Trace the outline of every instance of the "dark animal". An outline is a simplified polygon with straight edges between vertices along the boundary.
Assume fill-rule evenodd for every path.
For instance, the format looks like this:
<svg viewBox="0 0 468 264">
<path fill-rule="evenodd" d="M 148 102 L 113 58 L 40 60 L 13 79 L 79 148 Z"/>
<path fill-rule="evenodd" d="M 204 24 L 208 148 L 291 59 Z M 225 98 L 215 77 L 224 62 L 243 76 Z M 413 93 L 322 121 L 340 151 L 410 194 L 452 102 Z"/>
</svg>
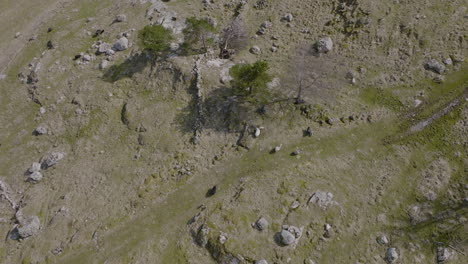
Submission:
<svg viewBox="0 0 468 264">
<path fill-rule="evenodd" d="M 206 196 L 206 197 L 210 197 L 214 195 L 215 193 L 216 195 L 217 187 L 216 185 L 214 186 L 207 191 Z"/>
</svg>

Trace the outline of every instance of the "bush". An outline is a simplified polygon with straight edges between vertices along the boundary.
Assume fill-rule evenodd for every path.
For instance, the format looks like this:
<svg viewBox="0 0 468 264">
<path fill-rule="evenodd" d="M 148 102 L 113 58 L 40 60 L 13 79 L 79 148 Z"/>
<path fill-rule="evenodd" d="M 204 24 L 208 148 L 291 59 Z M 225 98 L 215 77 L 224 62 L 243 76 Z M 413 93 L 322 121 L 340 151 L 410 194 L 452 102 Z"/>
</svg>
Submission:
<svg viewBox="0 0 468 264">
<path fill-rule="evenodd" d="M 141 29 L 138 33 L 138 37 L 140 44 L 145 50 L 149 50 L 153 53 L 157 54 L 158 53 L 162 53 L 167 52 L 170 48 L 170 43 L 173 39 L 173 37 L 170 30 L 165 28 L 161 25 L 148 25 Z"/>
<path fill-rule="evenodd" d="M 206 53 L 208 45 L 212 45 L 214 42 L 213 35 L 216 30 L 214 26 L 209 23 L 206 19 L 199 19 L 192 17 L 188 18 L 186 22 L 187 26 L 183 31 L 185 37 L 185 41 L 183 45 L 184 52 L 188 54 L 201 53 Z"/>
<path fill-rule="evenodd" d="M 240 96 L 247 102 L 255 104 L 264 104 L 270 99 L 271 95 L 267 88 L 267 83 L 271 81 L 271 78 L 267 71 L 269 68 L 268 63 L 263 61 L 258 61 L 252 64 L 238 64 L 232 67 L 230 71 L 230 75 L 234 78 L 231 82 L 231 87 L 232 85 L 234 95 Z"/>
</svg>

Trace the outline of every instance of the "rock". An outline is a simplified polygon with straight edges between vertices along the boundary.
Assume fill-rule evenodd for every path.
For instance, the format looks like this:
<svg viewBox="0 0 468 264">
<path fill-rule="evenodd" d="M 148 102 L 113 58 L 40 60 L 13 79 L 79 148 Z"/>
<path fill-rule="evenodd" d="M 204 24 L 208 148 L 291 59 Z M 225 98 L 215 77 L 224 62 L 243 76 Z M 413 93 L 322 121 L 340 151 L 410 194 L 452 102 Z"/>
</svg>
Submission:
<svg viewBox="0 0 468 264">
<path fill-rule="evenodd" d="M 260 231 L 261 231 L 265 230 L 268 226 L 269 224 L 267 220 L 263 217 L 259 218 L 255 223 L 255 227 Z"/>
<path fill-rule="evenodd" d="M 397 252 L 396 248 L 388 248 L 386 252 L 385 259 L 386 262 L 390 264 L 391 263 L 395 263 L 395 262 L 399 257 L 398 253 Z"/>
<path fill-rule="evenodd" d="M 40 107 L 39 109 L 39 113 L 41 114 L 45 114 L 46 113 L 46 109 L 44 107 Z"/>
<path fill-rule="evenodd" d="M 127 19 L 125 14 L 118 14 L 115 19 L 116 22 L 125 22 L 126 20 Z"/>
<path fill-rule="evenodd" d="M 296 209 L 300 206 L 300 202 L 296 200 L 294 201 L 293 202 L 290 206 L 291 209 Z"/>
<path fill-rule="evenodd" d="M 282 230 L 279 235 L 280 241 L 283 245 L 290 245 L 294 243 L 296 239 L 296 237 L 290 232 L 286 230 Z"/>
<path fill-rule="evenodd" d="M 274 153 L 279 152 L 281 150 L 282 146 L 282 144 L 281 144 L 277 146 L 273 149 L 273 151 Z"/>
<path fill-rule="evenodd" d="M 100 54 L 107 53 L 108 51 L 112 49 L 112 45 L 108 43 L 105 42 L 100 44 L 97 51 L 99 55 Z"/>
<path fill-rule="evenodd" d="M 47 128 L 43 126 L 38 126 L 34 131 L 34 135 L 42 135 L 47 134 Z"/>
<path fill-rule="evenodd" d="M 287 14 L 281 19 L 288 22 L 292 22 L 293 20 L 293 15 L 289 13 Z"/>
<path fill-rule="evenodd" d="M 102 60 L 100 64 L 99 65 L 99 69 L 102 69 L 100 70 L 107 68 L 109 64 L 109 61 L 107 60 Z"/>
<path fill-rule="evenodd" d="M 266 34 L 267 30 L 272 27 L 273 24 L 269 21 L 267 21 L 263 22 L 260 26 L 259 30 L 257 32 L 258 35 L 262 35 Z"/>
<path fill-rule="evenodd" d="M 381 236 L 378 236 L 376 240 L 378 241 L 376 242 L 382 245 L 388 245 L 389 243 L 389 242 L 388 238 L 384 235 L 379 235 Z"/>
<path fill-rule="evenodd" d="M 331 238 L 333 236 L 333 232 L 332 227 L 330 224 L 325 224 L 324 227 L 324 231 L 325 231 L 323 236 L 326 238 Z"/>
<path fill-rule="evenodd" d="M 53 42 L 49 40 L 46 45 L 48 49 L 54 49 L 55 47 L 56 46 L 52 43 Z"/>
<path fill-rule="evenodd" d="M 260 128 L 256 127 L 254 133 L 254 137 L 257 138 L 260 136 L 261 132 Z"/>
<path fill-rule="evenodd" d="M 304 264 L 315 264 L 315 262 L 311 259 L 305 259 L 304 262 Z"/>
<path fill-rule="evenodd" d="M 264 259 L 260 259 L 262 260 L 257 260 L 256 259 L 255 264 L 268 264 L 268 262 Z"/>
<path fill-rule="evenodd" d="M 39 172 L 41 169 L 41 164 L 37 162 L 33 162 L 33 163 L 29 169 L 28 170 L 29 173 Z"/>
<path fill-rule="evenodd" d="M 258 55 L 262 52 L 261 51 L 260 47 L 256 46 L 253 46 L 250 50 L 251 53 L 257 55 Z"/>
<path fill-rule="evenodd" d="M 55 165 L 59 161 L 65 157 L 65 153 L 63 152 L 52 152 L 42 157 L 40 164 L 41 162 L 41 167 L 42 169 L 46 169 Z"/>
<path fill-rule="evenodd" d="M 115 42 L 112 49 L 116 51 L 122 51 L 128 49 L 129 45 L 129 42 L 127 38 L 125 37 L 121 37 L 120 39 Z"/>
<path fill-rule="evenodd" d="M 338 204 L 334 201 L 333 200 L 333 194 L 329 192 L 317 191 L 310 197 L 307 203 L 313 203 L 324 209 L 332 205 Z"/>
<path fill-rule="evenodd" d="M 450 58 L 448 58 L 444 60 L 444 64 L 448 65 L 452 65 L 453 63 L 452 59 Z"/>
<path fill-rule="evenodd" d="M 87 62 L 91 61 L 91 56 L 87 54 L 83 56 L 83 61 Z"/>
<path fill-rule="evenodd" d="M 311 128 L 312 127 L 308 127 L 306 128 L 308 129 L 304 130 L 304 136 L 306 136 L 311 137 L 313 133 L 313 132 Z"/>
<path fill-rule="evenodd" d="M 88 17 L 86 20 L 87 23 L 94 21 L 94 18 L 92 17 Z"/>
<path fill-rule="evenodd" d="M 196 237 L 196 241 L 198 245 L 204 247 L 207 245 L 208 241 L 208 235 L 210 231 L 209 227 L 205 224 L 204 224 L 199 227 Z"/>
<path fill-rule="evenodd" d="M 426 62 L 424 66 L 426 70 L 429 70 L 439 74 L 443 73 L 445 70 L 445 66 L 441 63 L 434 59 L 432 59 L 427 62 Z"/>
<path fill-rule="evenodd" d="M 16 32 L 15 37 L 15 38 L 19 38 L 21 36 L 21 32 Z"/>
<path fill-rule="evenodd" d="M 36 172 L 31 173 L 28 178 L 28 181 L 38 182 L 42 180 L 43 176 L 41 172 L 37 171 L 34 171 Z"/>
<path fill-rule="evenodd" d="M 444 262 L 448 260 L 452 257 L 453 253 L 453 251 L 448 248 L 440 247 L 438 247 L 437 250 L 437 259 L 438 263 Z"/>
<path fill-rule="evenodd" d="M 219 243 L 221 244 L 225 244 L 225 243 L 227 240 L 227 234 L 226 234 L 222 232 L 221 233 L 219 237 Z"/>
<path fill-rule="evenodd" d="M 316 43 L 316 45 L 315 46 L 317 50 L 317 52 L 322 53 L 326 53 L 330 52 L 333 48 L 333 42 L 331 38 L 330 37 L 326 37 L 321 39 Z"/>
<path fill-rule="evenodd" d="M 291 156 L 298 156 L 301 152 L 301 150 L 299 149 L 297 149 L 291 153 Z"/>
<path fill-rule="evenodd" d="M 39 231 L 40 225 L 40 221 L 38 217 L 36 216 L 32 216 L 26 219 L 23 219 L 20 224 L 20 227 L 17 228 L 18 234 L 20 238 L 26 238 L 35 235 Z"/>
<path fill-rule="evenodd" d="M 175 51 L 179 50 L 180 46 L 179 43 L 173 42 L 171 43 L 170 44 L 170 50 L 173 52 L 177 52 Z"/>
</svg>

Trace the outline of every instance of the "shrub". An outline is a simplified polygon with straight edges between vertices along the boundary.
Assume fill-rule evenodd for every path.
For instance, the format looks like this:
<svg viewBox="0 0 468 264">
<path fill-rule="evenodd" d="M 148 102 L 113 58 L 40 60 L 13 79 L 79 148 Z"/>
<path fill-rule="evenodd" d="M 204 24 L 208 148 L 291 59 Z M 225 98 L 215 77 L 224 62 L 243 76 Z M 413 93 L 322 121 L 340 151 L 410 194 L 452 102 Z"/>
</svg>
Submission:
<svg viewBox="0 0 468 264">
<path fill-rule="evenodd" d="M 185 53 L 189 54 L 198 53 L 206 53 L 208 45 L 212 45 L 214 43 L 213 34 L 216 30 L 214 26 L 209 23 L 206 19 L 198 19 L 194 17 L 190 17 L 192 18 L 188 18 L 186 22 L 187 26 L 183 31 L 185 35 L 185 41 L 183 45 L 183 49 Z"/>
<path fill-rule="evenodd" d="M 268 63 L 264 61 L 258 61 L 252 64 L 238 64 L 232 67 L 230 71 L 230 75 L 234 78 L 231 82 L 231 87 L 232 85 L 234 95 L 240 96 L 242 98 L 247 102 L 255 104 L 263 104 L 267 102 L 271 97 L 270 93 L 267 88 L 267 83 L 271 81 L 271 78 L 267 71 L 269 68 Z"/>
<path fill-rule="evenodd" d="M 140 44 L 145 50 L 149 50 L 155 54 L 167 52 L 170 48 L 170 43 L 173 39 L 173 37 L 170 30 L 165 28 L 161 25 L 148 25 L 141 29 L 138 33 L 138 37 Z"/>
</svg>

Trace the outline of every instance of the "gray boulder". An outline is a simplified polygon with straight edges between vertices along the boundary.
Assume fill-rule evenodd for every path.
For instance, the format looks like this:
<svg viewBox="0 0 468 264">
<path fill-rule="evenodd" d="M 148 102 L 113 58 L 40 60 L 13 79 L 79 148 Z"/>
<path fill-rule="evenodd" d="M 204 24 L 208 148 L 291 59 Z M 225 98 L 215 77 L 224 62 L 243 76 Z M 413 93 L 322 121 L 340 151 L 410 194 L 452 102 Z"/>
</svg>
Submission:
<svg viewBox="0 0 468 264">
<path fill-rule="evenodd" d="M 284 245 L 290 245 L 294 243 L 296 239 L 295 235 L 290 232 L 286 230 L 282 230 L 279 234 L 279 238 L 281 243 Z"/>
<path fill-rule="evenodd" d="M 289 13 L 287 14 L 283 17 L 283 19 L 284 21 L 291 22 L 293 21 L 293 15 Z"/>
<path fill-rule="evenodd" d="M 439 74 L 443 73 L 445 70 L 445 66 L 441 63 L 438 61 L 434 59 L 432 59 L 427 62 L 426 62 L 424 66 L 426 70 L 429 70 Z"/>
<path fill-rule="evenodd" d="M 333 48 L 333 42 L 331 38 L 329 37 L 325 37 L 317 41 L 316 46 L 317 52 L 322 53 L 326 53 L 330 52 Z"/>
<path fill-rule="evenodd" d="M 38 171 L 34 171 L 36 172 L 31 173 L 28 178 L 28 181 L 37 182 L 41 181 L 43 177 L 42 173 Z"/>
<path fill-rule="evenodd" d="M 395 262 L 399 257 L 399 255 L 396 249 L 397 248 L 388 248 L 386 252 L 385 259 L 386 262 L 390 264 Z"/>
<path fill-rule="evenodd" d="M 31 216 L 23 220 L 19 227 L 17 228 L 18 234 L 20 238 L 26 238 L 35 235 L 39 231 L 40 225 L 40 221 L 38 217 L 36 216 Z"/>
<path fill-rule="evenodd" d="M 257 55 L 258 55 L 262 52 L 261 51 L 260 47 L 256 46 L 253 46 L 250 50 L 251 53 Z"/>
<path fill-rule="evenodd" d="M 112 49 L 116 51 L 122 51 L 128 49 L 129 45 L 129 42 L 127 38 L 125 37 L 121 37 L 120 39 L 115 42 Z"/>
<path fill-rule="evenodd" d="M 44 126 L 39 126 L 34 130 L 34 134 L 37 135 L 42 135 L 47 134 L 47 128 Z"/>
<path fill-rule="evenodd" d="M 127 19 L 125 14 L 118 14 L 115 19 L 116 22 L 125 22 L 126 20 Z"/>
<path fill-rule="evenodd" d="M 260 259 L 262 260 L 257 260 L 256 259 L 255 264 L 268 264 L 268 262 L 264 259 Z"/>
<path fill-rule="evenodd" d="M 450 249 L 442 247 L 438 247 L 437 250 L 437 262 L 440 263 L 444 262 L 448 260 L 452 257 L 453 253 Z"/>
<path fill-rule="evenodd" d="M 266 229 L 267 228 L 269 224 L 267 220 L 264 218 L 262 217 L 260 218 L 256 221 L 255 226 L 258 230 L 262 231 Z"/>
<path fill-rule="evenodd" d="M 104 42 L 105 43 L 100 44 L 98 50 L 98 54 L 101 54 L 106 53 L 110 50 L 112 49 L 112 45 L 108 43 Z"/>
<path fill-rule="evenodd" d="M 33 163 L 29 169 L 28 170 L 29 173 L 32 173 L 37 172 L 41 170 L 41 164 L 37 162 L 33 162 Z"/>
<path fill-rule="evenodd" d="M 41 168 L 46 169 L 55 165 L 59 161 L 64 158 L 65 154 L 64 152 L 52 152 L 42 157 L 40 164 L 41 162 Z"/>
</svg>

